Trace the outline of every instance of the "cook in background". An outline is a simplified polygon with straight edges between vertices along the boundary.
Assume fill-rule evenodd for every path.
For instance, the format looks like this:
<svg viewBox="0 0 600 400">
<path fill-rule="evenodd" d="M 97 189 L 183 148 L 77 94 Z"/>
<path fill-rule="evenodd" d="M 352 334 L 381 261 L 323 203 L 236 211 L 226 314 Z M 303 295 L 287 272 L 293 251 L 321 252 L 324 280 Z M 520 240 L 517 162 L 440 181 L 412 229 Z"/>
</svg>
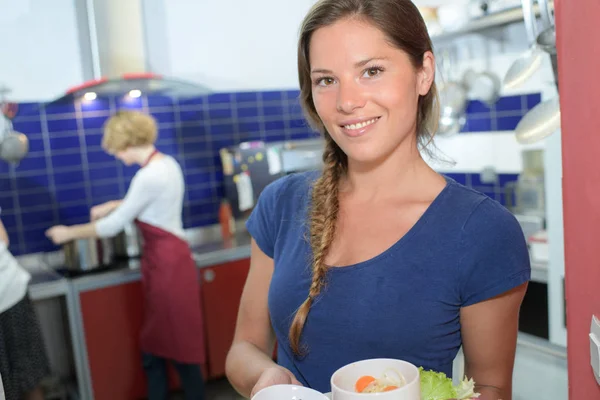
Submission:
<svg viewBox="0 0 600 400">
<path fill-rule="evenodd" d="M 39 324 L 33 305 L 28 294 L 28 284 L 31 278 L 29 273 L 19 265 L 17 261 L 8 250 L 9 238 L 1 219 L 0 221 L 0 374 L 7 400 L 43 400 L 44 396 L 41 387 L 41 382 L 49 373 L 49 365 Z"/>
<path fill-rule="evenodd" d="M 330 391 L 330 378 L 336 369 L 361 359 L 380 358 L 402 359 L 424 368 L 452 375 L 453 360 L 463 345 L 467 375 L 473 378 L 483 399 L 511 399 L 512 375 L 518 330 L 518 313 L 530 275 L 529 255 L 520 225 L 501 204 L 434 171 L 421 155 L 431 149 L 439 115 L 435 77 L 435 60 L 426 26 L 416 6 L 409 0 L 323 0 L 316 2 L 304 20 L 299 38 L 298 63 L 301 101 L 309 122 L 325 136 L 324 171 L 288 175 L 266 187 L 246 225 L 252 237 L 251 266 L 241 301 L 235 337 L 227 359 L 227 376 L 238 391 L 247 396 L 269 385 L 299 382 L 322 392 Z M 271 358 L 275 338 L 278 344 L 277 365 Z"/>
<path fill-rule="evenodd" d="M 173 157 L 158 152 L 154 145 L 157 137 L 157 123 L 151 116 L 136 111 L 120 111 L 105 123 L 102 145 L 105 150 L 127 165 L 137 164 L 141 167 L 132 180 L 126 195 L 122 201 L 112 201 L 93 207 L 91 211 L 92 222 L 74 226 L 55 226 L 47 231 L 47 235 L 57 245 L 79 238 L 99 237 L 103 238 L 115 236 L 128 224 L 135 221 L 142 234 L 144 243 L 141 259 L 141 268 L 146 310 L 141 335 L 142 362 L 148 378 L 148 395 L 150 400 L 167 399 L 168 393 L 167 362 L 172 362 L 180 375 L 186 399 L 204 399 L 204 384 L 200 366 L 205 360 L 202 318 L 200 304 L 200 290 L 196 266 L 188 244 L 185 240 L 182 219 L 182 212 L 184 193 L 184 180 L 180 166 Z"/>
</svg>

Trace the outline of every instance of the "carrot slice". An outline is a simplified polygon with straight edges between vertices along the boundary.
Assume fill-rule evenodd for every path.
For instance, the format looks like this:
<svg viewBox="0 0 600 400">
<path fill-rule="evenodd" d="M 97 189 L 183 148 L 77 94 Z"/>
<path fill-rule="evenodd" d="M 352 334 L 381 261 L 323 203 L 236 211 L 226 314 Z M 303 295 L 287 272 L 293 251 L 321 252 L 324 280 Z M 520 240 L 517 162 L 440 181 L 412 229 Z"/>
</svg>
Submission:
<svg viewBox="0 0 600 400">
<path fill-rule="evenodd" d="M 397 389 L 398 389 L 398 387 L 393 385 L 389 386 L 386 386 L 383 390 L 383 392 L 386 392 L 391 391 Z"/>
<path fill-rule="evenodd" d="M 361 393 L 362 393 L 369 384 L 376 380 L 374 377 L 370 376 L 362 376 L 357 380 L 355 384 L 355 388 L 356 392 Z"/>
</svg>

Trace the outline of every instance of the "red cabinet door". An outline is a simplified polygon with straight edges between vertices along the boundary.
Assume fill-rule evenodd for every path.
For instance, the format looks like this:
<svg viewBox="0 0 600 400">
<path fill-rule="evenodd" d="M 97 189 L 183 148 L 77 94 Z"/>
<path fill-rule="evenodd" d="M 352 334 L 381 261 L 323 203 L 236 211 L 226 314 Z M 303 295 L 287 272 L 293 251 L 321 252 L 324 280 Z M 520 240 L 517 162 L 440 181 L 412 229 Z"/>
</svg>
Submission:
<svg viewBox="0 0 600 400">
<path fill-rule="evenodd" d="M 249 258 L 201 269 L 202 297 L 208 354 L 208 368 L 209 378 L 216 378 L 225 376 L 225 363 L 226 357 L 233 340 L 240 299 L 250 266 Z"/>
<path fill-rule="evenodd" d="M 143 312 L 143 298 L 141 282 L 135 282 L 81 293 L 80 298 L 84 332 L 93 391 L 95 400 L 123 400 L 136 399 L 146 396 L 146 382 L 141 363 L 139 336 L 142 324 Z"/>
<path fill-rule="evenodd" d="M 145 398 L 147 394 L 147 384 L 141 361 L 141 353 L 139 340 L 144 310 L 142 287 L 140 281 L 80 293 L 80 299 L 85 341 L 87 352 L 93 391 L 95 400 L 129 400 Z M 170 364 L 169 369 L 169 376 L 170 386 L 172 390 L 180 387 L 180 382 L 174 369 Z M 206 367 L 202 366 L 205 377 Z"/>
</svg>

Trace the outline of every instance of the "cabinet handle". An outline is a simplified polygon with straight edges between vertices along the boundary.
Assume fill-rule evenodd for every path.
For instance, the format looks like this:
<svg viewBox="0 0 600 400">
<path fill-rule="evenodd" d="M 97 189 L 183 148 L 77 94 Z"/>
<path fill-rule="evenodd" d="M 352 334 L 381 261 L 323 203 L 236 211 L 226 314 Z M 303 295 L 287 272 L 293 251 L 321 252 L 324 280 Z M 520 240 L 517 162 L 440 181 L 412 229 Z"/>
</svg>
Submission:
<svg viewBox="0 0 600 400">
<path fill-rule="evenodd" d="M 215 273 L 214 271 L 209 269 L 210 270 L 205 271 L 204 274 L 204 280 L 207 282 L 212 282 L 215 278 Z"/>
</svg>

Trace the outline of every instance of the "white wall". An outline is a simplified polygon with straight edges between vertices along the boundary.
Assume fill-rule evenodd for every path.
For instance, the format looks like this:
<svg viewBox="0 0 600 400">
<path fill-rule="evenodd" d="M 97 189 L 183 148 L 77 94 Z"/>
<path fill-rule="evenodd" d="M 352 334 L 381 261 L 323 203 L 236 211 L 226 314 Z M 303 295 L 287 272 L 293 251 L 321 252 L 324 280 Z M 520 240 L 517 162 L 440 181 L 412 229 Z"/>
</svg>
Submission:
<svg viewBox="0 0 600 400">
<path fill-rule="evenodd" d="M 79 49 L 74 0 L 0 0 L 0 86 L 5 85 L 12 89 L 10 98 L 17 101 L 35 101 L 51 99 L 60 95 L 69 87 L 82 82 L 82 64 Z"/>
<path fill-rule="evenodd" d="M 149 44 L 150 63 L 158 72 L 198 82 L 218 91 L 232 91 L 294 88 L 298 86 L 296 70 L 296 44 L 299 26 L 304 16 L 315 0 L 256 0 L 251 2 L 238 0 L 201 1 L 189 0 L 164 0 L 163 6 L 153 4 L 159 12 L 164 12 L 165 24 L 155 18 L 157 14 L 150 14 L 146 11 L 147 32 L 152 32 L 154 26 L 159 30 L 165 30 L 164 40 L 158 38 Z M 168 66 L 163 60 L 166 53 L 169 60 Z M 147 33 L 149 38 L 159 36 L 153 33 Z M 159 3 L 159 0 L 152 0 L 151 3 Z"/>
</svg>

